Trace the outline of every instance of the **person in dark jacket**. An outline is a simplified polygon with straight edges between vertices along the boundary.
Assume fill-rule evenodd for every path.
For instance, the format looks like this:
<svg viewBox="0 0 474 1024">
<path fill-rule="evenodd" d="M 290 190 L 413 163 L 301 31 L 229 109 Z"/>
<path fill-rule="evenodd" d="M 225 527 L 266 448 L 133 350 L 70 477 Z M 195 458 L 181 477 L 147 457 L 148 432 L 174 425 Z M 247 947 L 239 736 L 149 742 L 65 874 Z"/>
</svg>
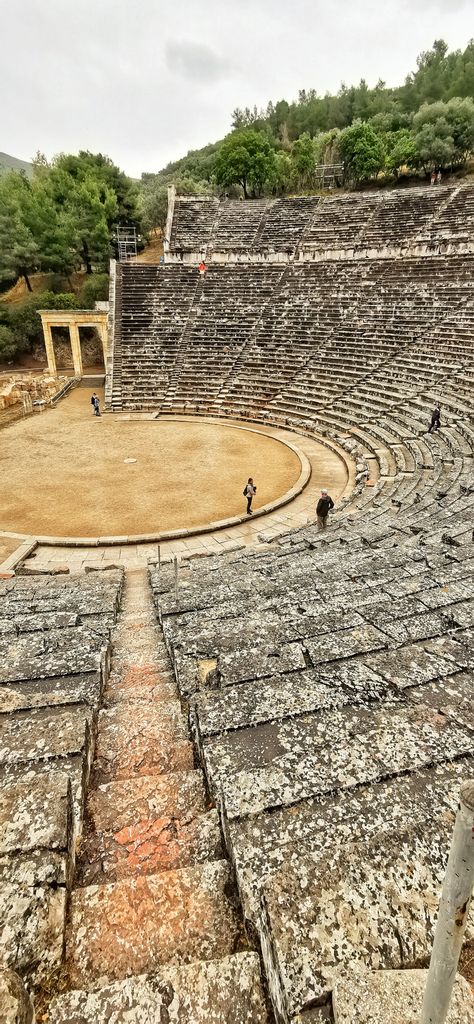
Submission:
<svg viewBox="0 0 474 1024">
<path fill-rule="evenodd" d="M 432 412 L 432 413 L 430 426 L 428 430 L 429 434 L 433 430 L 440 429 L 441 424 L 440 423 L 440 406 L 438 402 Z"/>
<path fill-rule="evenodd" d="M 92 413 L 95 414 L 95 401 L 97 397 L 96 393 L 94 392 L 91 397 L 90 402 L 91 400 Z"/>
<path fill-rule="evenodd" d="M 321 492 L 321 497 L 318 502 L 316 510 L 318 530 L 324 530 L 327 526 L 327 519 L 330 510 L 334 508 L 334 503 L 329 495 L 327 490 L 323 489 Z"/>
<path fill-rule="evenodd" d="M 256 492 L 256 487 L 253 482 L 253 478 L 249 478 L 247 483 L 245 486 L 243 493 L 247 500 L 247 514 L 252 514 L 251 503 L 252 505 L 252 500 Z"/>
</svg>

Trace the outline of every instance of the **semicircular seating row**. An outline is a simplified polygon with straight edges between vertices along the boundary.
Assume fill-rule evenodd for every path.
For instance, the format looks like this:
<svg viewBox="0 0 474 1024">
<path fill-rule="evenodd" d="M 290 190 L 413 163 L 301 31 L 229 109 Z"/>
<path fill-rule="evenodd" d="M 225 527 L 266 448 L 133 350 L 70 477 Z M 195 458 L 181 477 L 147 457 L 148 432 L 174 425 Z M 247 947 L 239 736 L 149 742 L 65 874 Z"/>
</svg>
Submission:
<svg viewBox="0 0 474 1024">
<path fill-rule="evenodd" d="M 471 461 L 473 453 L 474 255 L 417 259 L 330 262 L 299 266 L 210 266 L 203 281 L 194 269 L 178 266 L 124 266 L 119 268 L 120 313 L 116 323 L 113 407 L 232 417 L 287 426 L 297 431 L 332 435 L 345 447 L 352 448 L 359 460 L 369 460 L 374 487 L 364 489 L 362 480 L 353 510 L 372 504 L 371 518 L 390 510 L 420 526 L 472 484 Z M 435 401 L 442 404 L 442 429 L 435 434 L 426 433 Z"/>
<path fill-rule="evenodd" d="M 248 201 L 187 196 L 176 196 L 167 256 L 172 260 L 194 262 L 201 255 L 212 258 L 238 260 L 287 259 L 296 253 L 300 259 L 327 259 L 327 254 L 358 253 L 373 254 L 385 250 L 405 252 L 409 249 L 414 255 L 429 251 L 451 251 L 462 246 L 467 252 L 472 244 L 472 230 L 474 218 L 474 186 L 469 182 L 444 185 L 433 189 L 424 185 L 400 189 L 379 189 L 372 192 L 341 194 L 330 197 L 313 196 L 270 198 Z"/>
</svg>

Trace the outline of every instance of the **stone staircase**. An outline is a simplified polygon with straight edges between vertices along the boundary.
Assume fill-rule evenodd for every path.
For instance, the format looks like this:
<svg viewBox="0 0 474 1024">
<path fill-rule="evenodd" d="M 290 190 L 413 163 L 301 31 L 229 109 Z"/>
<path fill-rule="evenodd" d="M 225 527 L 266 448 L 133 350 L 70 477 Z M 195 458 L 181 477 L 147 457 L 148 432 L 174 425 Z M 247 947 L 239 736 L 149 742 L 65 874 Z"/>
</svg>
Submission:
<svg viewBox="0 0 474 1024">
<path fill-rule="evenodd" d="M 105 1024 L 113 1018 L 139 1022 L 164 1020 L 184 1024 L 264 1024 L 267 1020 L 258 956 L 246 944 L 228 862 L 224 857 L 217 814 L 207 798 L 202 771 L 195 767 L 193 750 L 160 629 L 156 623 L 151 593 L 145 570 L 127 574 L 122 605 L 113 637 L 111 670 L 98 720 L 96 748 L 86 812 L 86 821 L 71 898 L 66 949 L 68 984 L 72 990 L 56 998 L 50 1006 L 49 1023 Z"/>
</svg>

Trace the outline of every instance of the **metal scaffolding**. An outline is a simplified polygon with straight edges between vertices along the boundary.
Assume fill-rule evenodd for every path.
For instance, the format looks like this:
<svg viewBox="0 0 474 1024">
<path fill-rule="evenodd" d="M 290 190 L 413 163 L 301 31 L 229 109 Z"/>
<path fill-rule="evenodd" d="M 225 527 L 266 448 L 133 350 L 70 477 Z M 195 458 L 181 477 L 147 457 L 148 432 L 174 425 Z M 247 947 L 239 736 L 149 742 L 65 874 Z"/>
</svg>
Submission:
<svg viewBox="0 0 474 1024">
<path fill-rule="evenodd" d="M 137 239 L 135 227 L 116 225 L 116 234 L 118 254 L 118 258 L 119 262 L 124 262 L 137 256 Z"/>
<path fill-rule="evenodd" d="M 337 163 L 335 164 L 318 164 L 315 168 L 315 177 L 317 187 L 322 189 L 327 188 L 333 188 L 343 184 L 344 176 L 344 163 Z"/>
</svg>

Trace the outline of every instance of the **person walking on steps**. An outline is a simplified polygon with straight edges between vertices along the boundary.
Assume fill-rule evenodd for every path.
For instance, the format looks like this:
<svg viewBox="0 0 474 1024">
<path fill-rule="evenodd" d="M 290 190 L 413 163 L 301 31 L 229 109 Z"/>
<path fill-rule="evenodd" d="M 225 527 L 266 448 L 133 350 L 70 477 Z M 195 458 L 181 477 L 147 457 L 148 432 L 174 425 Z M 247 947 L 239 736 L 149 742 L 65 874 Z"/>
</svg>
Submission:
<svg viewBox="0 0 474 1024">
<path fill-rule="evenodd" d="M 95 392 L 94 392 L 91 397 L 90 402 L 91 400 L 92 413 L 95 414 L 95 402 L 97 398 L 97 396 Z"/>
<path fill-rule="evenodd" d="M 97 395 L 96 395 L 94 399 L 94 412 L 96 416 L 100 416 L 100 401 Z"/>
<path fill-rule="evenodd" d="M 326 530 L 329 511 L 334 508 L 334 503 L 332 499 L 329 495 L 327 489 L 322 489 L 320 498 L 317 505 L 316 510 L 318 530 Z"/>
<path fill-rule="evenodd" d="M 246 497 L 247 501 L 247 514 L 249 515 L 253 513 L 251 507 L 253 498 L 256 492 L 256 487 L 253 482 L 253 478 L 249 478 L 243 492 L 244 497 Z"/>
<path fill-rule="evenodd" d="M 432 430 L 440 429 L 441 424 L 440 423 L 440 406 L 438 402 L 434 407 L 431 417 L 431 421 L 430 426 L 428 430 L 428 434 L 432 432 Z"/>
</svg>

